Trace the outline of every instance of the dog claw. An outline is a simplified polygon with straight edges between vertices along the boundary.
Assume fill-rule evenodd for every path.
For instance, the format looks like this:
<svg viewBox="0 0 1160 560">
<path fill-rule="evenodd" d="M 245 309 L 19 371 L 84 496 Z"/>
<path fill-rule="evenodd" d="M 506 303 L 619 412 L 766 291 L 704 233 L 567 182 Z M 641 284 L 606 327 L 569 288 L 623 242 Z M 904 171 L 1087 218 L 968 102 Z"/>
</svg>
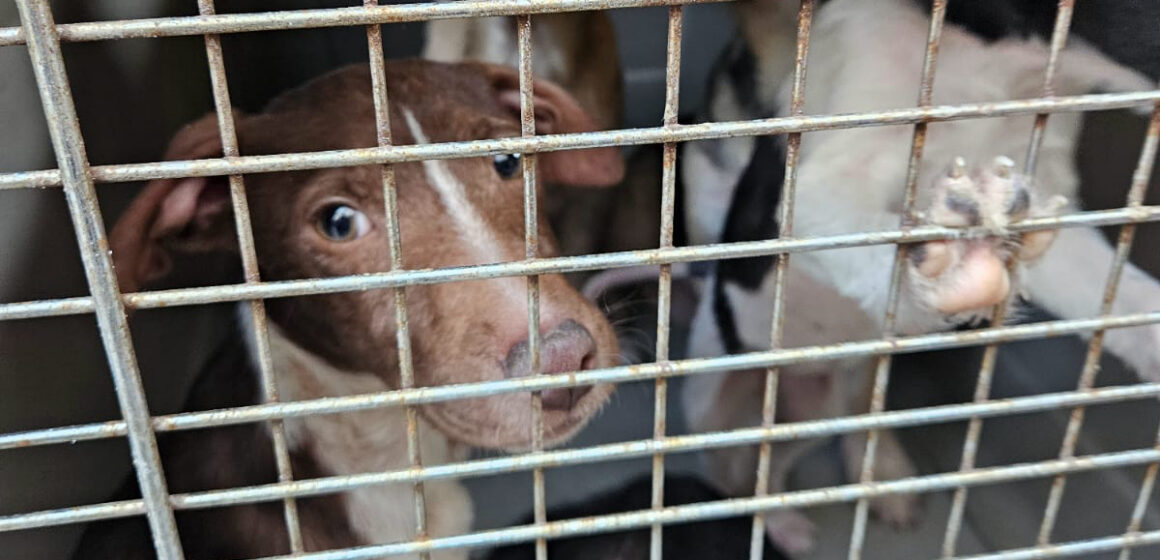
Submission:
<svg viewBox="0 0 1160 560">
<path fill-rule="evenodd" d="M 926 307 L 942 314 L 954 314 L 984 310 L 1006 299 L 1012 286 L 1005 262 L 1012 253 L 1012 237 L 1018 246 L 1012 254 L 1022 262 L 1042 256 L 1056 238 L 1053 231 L 1036 231 L 1013 236 L 1006 233 L 1007 226 L 1033 216 L 1056 215 L 1068 202 L 1062 197 L 1056 196 L 1042 202 L 1035 200 L 1030 179 L 1017 174 L 1012 158 L 1000 156 L 993 159 L 988 167 L 976 173 L 968 173 L 965 158 L 955 156 L 945 175 L 935 181 L 933 199 L 925 212 L 916 214 L 921 222 L 950 227 L 983 226 L 993 232 L 989 238 L 935 241 L 912 248 L 910 255 L 912 280 L 917 290 L 916 296 L 924 301 Z"/>
<path fill-rule="evenodd" d="M 962 156 L 954 157 L 948 176 L 953 179 L 959 179 L 966 175 L 966 164 L 965 160 Z"/>
<path fill-rule="evenodd" d="M 993 173 L 1000 178 L 1010 178 L 1013 172 L 1015 164 L 1011 158 L 1004 156 L 997 156 L 993 162 Z"/>
<path fill-rule="evenodd" d="M 767 536 L 780 548 L 792 556 L 807 554 L 814 550 L 816 541 L 815 536 L 817 530 L 814 524 L 801 513 L 793 510 L 781 510 L 766 514 L 765 521 Z"/>
<path fill-rule="evenodd" d="M 1045 215 L 1058 215 L 1059 212 L 1066 207 L 1069 201 L 1064 195 L 1054 195 L 1045 203 L 1042 212 Z"/>
</svg>

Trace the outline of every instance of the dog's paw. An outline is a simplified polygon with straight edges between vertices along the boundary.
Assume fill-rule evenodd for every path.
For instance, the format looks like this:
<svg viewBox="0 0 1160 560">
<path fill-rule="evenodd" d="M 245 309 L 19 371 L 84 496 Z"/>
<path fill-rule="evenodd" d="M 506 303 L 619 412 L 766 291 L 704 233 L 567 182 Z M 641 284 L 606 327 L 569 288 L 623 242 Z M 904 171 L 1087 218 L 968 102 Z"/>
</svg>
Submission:
<svg viewBox="0 0 1160 560">
<path fill-rule="evenodd" d="M 815 539 L 816 527 L 809 519 L 799 512 L 792 510 L 779 510 L 766 513 L 764 520 L 767 534 L 777 547 L 791 556 L 806 554 L 813 551 L 815 547 Z"/>
<path fill-rule="evenodd" d="M 921 514 L 920 496 L 915 494 L 892 494 L 873 499 L 869 502 L 870 510 L 876 518 L 887 524 L 895 530 L 906 530 L 913 529 L 917 524 Z"/>
<path fill-rule="evenodd" d="M 910 529 L 917 525 L 921 517 L 921 494 L 888 494 L 870 500 L 869 505 L 871 513 L 879 520 L 897 530 Z M 916 469 L 892 430 L 884 430 L 879 433 L 878 449 L 874 470 L 874 479 L 882 481 L 900 480 L 917 476 Z M 842 439 L 843 455 L 849 480 L 857 480 L 861 473 L 862 460 L 866 449 L 866 435 L 858 433 L 846 434 Z"/>
<path fill-rule="evenodd" d="M 1026 218 L 1058 215 L 1067 200 L 1057 196 L 1045 201 L 1037 200 L 1029 177 L 1015 172 L 1013 160 L 998 156 L 989 167 L 969 174 L 963 158 L 955 158 L 948 172 L 936 181 L 930 206 L 919 217 L 923 223 L 958 228 L 983 226 L 994 234 L 985 238 L 929 242 L 915 246 L 909 253 L 909 277 L 925 304 L 940 313 L 949 315 L 988 308 L 1004 300 L 1012 287 L 1005 262 L 1010 255 L 1024 261 L 1036 259 L 1047 250 L 1056 236 L 1053 231 L 1039 231 L 1018 235 L 1008 234 L 1007 227 Z"/>
</svg>

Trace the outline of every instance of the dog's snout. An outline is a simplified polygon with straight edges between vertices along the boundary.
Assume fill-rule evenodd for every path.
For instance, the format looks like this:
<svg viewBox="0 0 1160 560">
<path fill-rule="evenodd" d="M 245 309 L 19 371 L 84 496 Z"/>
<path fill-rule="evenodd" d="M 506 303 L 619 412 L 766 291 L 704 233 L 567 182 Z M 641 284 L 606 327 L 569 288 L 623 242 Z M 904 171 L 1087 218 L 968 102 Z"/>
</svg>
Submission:
<svg viewBox="0 0 1160 560">
<path fill-rule="evenodd" d="M 547 374 L 584 370 L 591 363 L 596 351 L 596 344 L 589 330 L 574 320 L 567 320 L 551 331 L 543 335 L 540 342 L 540 357 L 539 372 Z M 590 391 L 591 387 L 574 387 L 547 390 L 542 393 L 542 403 L 545 409 L 562 410 L 569 410 L 585 395 Z M 528 376 L 531 371 L 531 363 L 528 340 L 524 339 L 512 346 L 504 362 L 505 375 L 510 378 Z"/>
<path fill-rule="evenodd" d="M 593 387 L 590 386 L 554 389 L 542 391 L 542 405 L 544 409 L 567 411 L 572 409 Z"/>
</svg>

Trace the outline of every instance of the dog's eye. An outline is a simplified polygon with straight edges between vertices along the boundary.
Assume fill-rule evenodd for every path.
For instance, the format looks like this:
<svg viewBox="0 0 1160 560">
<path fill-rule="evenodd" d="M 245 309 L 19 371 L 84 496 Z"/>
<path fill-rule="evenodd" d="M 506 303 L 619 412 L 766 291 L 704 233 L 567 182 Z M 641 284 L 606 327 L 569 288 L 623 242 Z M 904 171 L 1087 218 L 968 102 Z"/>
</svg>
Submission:
<svg viewBox="0 0 1160 560">
<path fill-rule="evenodd" d="M 350 241 L 363 237 L 370 229 L 370 223 L 365 214 L 347 205 L 341 204 L 334 204 L 324 208 L 318 216 L 316 224 L 319 231 L 327 238 L 334 241 Z"/>
<path fill-rule="evenodd" d="M 515 176 L 520 170 L 520 154 L 504 154 L 495 156 L 494 155 L 493 162 L 494 167 L 499 175 L 504 179 L 509 179 Z"/>
</svg>

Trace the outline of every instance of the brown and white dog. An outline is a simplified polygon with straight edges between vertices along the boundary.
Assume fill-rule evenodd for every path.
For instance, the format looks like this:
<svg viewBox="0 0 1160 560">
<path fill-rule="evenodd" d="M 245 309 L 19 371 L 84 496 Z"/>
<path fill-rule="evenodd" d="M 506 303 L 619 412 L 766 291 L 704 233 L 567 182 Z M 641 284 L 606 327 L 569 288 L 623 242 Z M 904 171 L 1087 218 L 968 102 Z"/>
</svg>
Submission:
<svg viewBox="0 0 1160 560">
<path fill-rule="evenodd" d="M 535 76 L 549 80 L 566 89 L 603 129 L 612 129 L 623 125 L 623 84 L 615 31 L 611 17 L 604 10 L 535 15 L 531 22 L 532 70 Z M 652 218 L 659 204 L 651 192 L 641 192 L 640 181 L 626 181 L 614 189 L 596 191 L 559 185 L 547 192 L 542 203 L 550 223 L 557 234 L 562 254 L 575 255 L 656 247 L 660 221 Z M 519 62 L 517 29 L 515 17 L 489 17 L 485 18 L 434 20 L 427 23 L 423 57 L 442 62 L 475 61 L 514 66 Z M 590 273 L 574 273 L 569 278 L 586 278 Z M 661 167 L 659 162 L 649 170 L 655 173 Z"/>
<path fill-rule="evenodd" d="M 262 278 L 271 281 L 383 272 L 390 269 L 381 178 L 377 165 L 249 175 L 244 179 Z M 419 269 L 480 264 L 523 259 L 522 168 L 516 155 L 398 164 L 395 168 L 404 268 Z M 384 391 L 399 387 L 393 296 L 387 289 L 267 300 L 274 373 L 283 401 Z M 405 288 L 417 386 L 431 386 L 519 377 L 529 373 L 525 282 L 519 277 Z M 393 139 L 401 145 L 518 136 L 518 77 L 512 69 L 491 65 L 396 61 L 386 66 Z M 133 291 L 168 272 L 171 259 L 190 252 L 237 250 L 225 178 L 154 180 L 139 196 L 113 229 L 111 243 L 122 291 Z M 237 129 L 243 156 L 375 147 L 376 127 L 368 67 L 354 66 L 331 72 L 277 98 L 260 114 L 238 116 Z M 397 407 L 285 420 L 294 476 L 299 479 L 407 468 L 405 412 Z M 262 424 L 163 435 L 160 445 L 170 492 L 178 493 L 276 482 L 270 435 Z M 385 485 L 298 501 L 305 546 L 310 551 L 407 540 L 415 537 L 410 485 Z M 531 432 L 529 393 L 508 394 L 420 406 L 419 438 L 424 465 L 460 460 L 469 446 L 497 449 L 527 448 Z M 564 372 L 615 365 L 619 352 L 608 321 L 557 274 L 541 277 L 542 372 Z M 289 552 L 280 503 L 262 503 L 229 508 L 177 512 L 178 526 L 187 559 L 257 557 Z M 227 345 L 206 367 L 189 396 L 187 410 L 203 410 L 260 403 L 252 343 Z M 541 154 L 538 171 L 545 183 L 603 187 L 621 180 L 623 164 L 615 148 Z M 545 442 L 560 443 L 578 431 L 612 393 L 609 385 L 546 391 L 543 395 Z M 102 522 L 90 528 L 77 555 L 84 558 L 152 558 L 144 519 Z M 471 500 L 457 481 L 426 483 L 428 535 L 443 536 L 466 532 L 472 520 Z M 535 83 L 536 129 L 543 134 L 594 130 L 597 126 L 568 93 L 548 82 Z M 213 114 L 184 127 L 173 140 L 166 157 L 181 160 L 221 157 L 223 149 Z M 541 215 L 539 223 L 542 256 L 555 254 L 553 235 Z M 436 557 L 465 558 L 464 551 L 450 551 Z"/>
</svg>

